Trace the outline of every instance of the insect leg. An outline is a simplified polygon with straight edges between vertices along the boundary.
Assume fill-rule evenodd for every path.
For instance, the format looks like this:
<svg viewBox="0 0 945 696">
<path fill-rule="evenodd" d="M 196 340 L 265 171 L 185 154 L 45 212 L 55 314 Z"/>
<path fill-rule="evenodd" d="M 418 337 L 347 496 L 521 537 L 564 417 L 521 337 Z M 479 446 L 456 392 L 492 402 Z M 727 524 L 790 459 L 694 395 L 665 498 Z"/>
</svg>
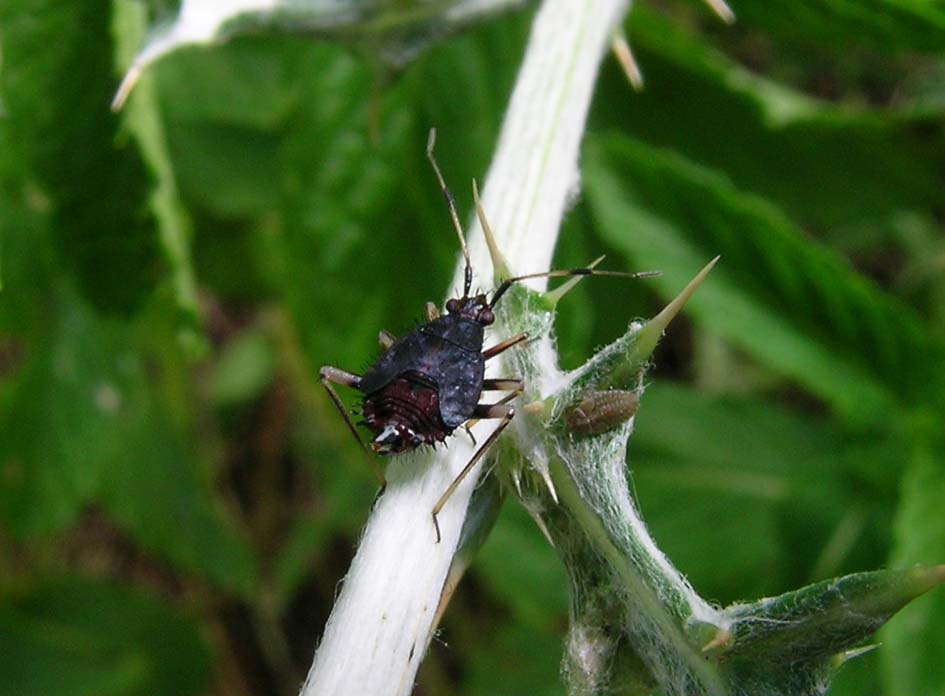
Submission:
<svg viewBox="0 0 945 696">
<path fill-rule="evenodd" d="M 361 379 L 359 376 L 331 366 L 324 366 L 319 369 L 320 380 L 336 408 L 342 416 L 348 428 L 355 438 L 368 458 L 370 465 L 382 487 L 387 486 L 383 473 L 358 433 L 350 416 L 339 396 L 332 386 L 332 383 L 357 388 L 360 384 Z"/>
<path fill-rule="evenodd" d="M 482 354 L 485 360 L 489 359 L 522 342 L 528 339 L 528 333 L 520 333 L 496 345 L 484 350 Z"/>
<path fill-rule="evenodd" d="M 487 379 L 483 380 L 483 391 L 512 391 L 511 398 L 513 398 L 524 389 L 524 381 L 520 379 L 503 379 Z M 503 401 L 498 403 L 505 403 Z"/>
<path fill-rule="evenodd" d="M 437 538 L 437 543 L 441 542 L 441 536 L 438 521 L 438 514 L 459 485 L 470 472 L 475 465 L 482 457 L 491 445 L 508 425 L 515 414 L 514 407 L 503 403 L 498 404 L 482 404 L 477 406 L 474 415 L 478 418 L 502 419 L 498 426 L 489 436 L 449 486 L 437 502 L 432 511 L 432 516 Z"/>
<path fill-rule="evenodd" d="M 491 257 L 495 276 L 501 277 L 507 277 L 512 275 L 510 271 L 506 260 L 499 249 L 481 203 L 477 184 L 474 178 L 472 184 L 473 196 L 476 210 L 487 246 Z"/>
<path fill-rule="evenodd" d="M 381 330 L 378 335 L 378 342 L 383 351 L 387 351 L 392 345 L 396 339 L 394 335 L 389 332 L 385 330 Z"/>
<path fill-rule="evenodd" d="M 474 447 L 477 445 L 477 441 L 471 429 L 478 421 L 474 420 L 469 420 L 462 426 L 469 437 Z"/>
<path fill-rule="evenodd" d="M 439 310 L 435 304 L 431 302 L 427 302 L 425 305 L 425 314 L 427 321 L 432 321 L 440 316 Z"/>
<path fill-rule="evenodd" d="M 515 399 L 524 390 L 524 381 L 515 379 L 486 379 L 484 383 L 483 391 L 512 389 L 511 392 L 494 404 L 481 404 L 477 406 L 477 410 L 474 415 L 483 408 L 487 408 L 494 405 L 501 405 L 506 404 Z M 463 426 L 472 437 L 471 428 L 484 416 L 470 418 Z M 498 387 L 493 385 L 500 383 L 509 386 Z"/>
</svg>

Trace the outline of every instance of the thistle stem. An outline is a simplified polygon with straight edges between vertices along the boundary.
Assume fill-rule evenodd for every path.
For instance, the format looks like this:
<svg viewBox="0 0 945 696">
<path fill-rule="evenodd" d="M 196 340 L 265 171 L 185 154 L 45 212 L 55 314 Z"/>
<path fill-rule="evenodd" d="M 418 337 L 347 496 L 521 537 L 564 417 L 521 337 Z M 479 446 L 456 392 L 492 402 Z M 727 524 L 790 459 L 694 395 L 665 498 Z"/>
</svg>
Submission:
<svg viewBox="0 0 945 696">
<path fill-rule="evenodd" d="M 334 608 L 302 692 L 303 696 L 410 694 L 416 672 L 435 628 L 434 616 L 479 471 L 475 471 L 459 486 L 438 517 L 443 539 L 437 544 L 430 514 L 435 503 L 474 452 L 467 438 L 453 438 L 447 451 L 395 458 L 387 469 L 388 488 L 376 504 Z M 516 274 L 548 269 L 564 211 L 578 184 L 578 152 L 599 63 L 626 8 L 628 0 L 545 0 L 535 18 L 529 42 L 483 191 L 482 203 L 501 250 Z M 474 269 L 489 269 L 488 251 L 477 220 L 470 234 L 469 249 Z M 477 424 L 477 439 L 482 442 L 495 424 Z M 459 267 L 450 297 L 462 286 L 463 268 Z"/>
</svg>

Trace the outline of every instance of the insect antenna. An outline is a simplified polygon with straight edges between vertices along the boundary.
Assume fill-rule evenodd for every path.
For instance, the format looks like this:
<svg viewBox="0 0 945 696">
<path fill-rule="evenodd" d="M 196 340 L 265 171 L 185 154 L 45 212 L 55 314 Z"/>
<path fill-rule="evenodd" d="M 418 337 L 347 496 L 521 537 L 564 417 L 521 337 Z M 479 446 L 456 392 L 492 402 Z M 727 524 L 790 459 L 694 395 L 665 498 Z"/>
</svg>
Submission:
<svg viewBox="0 0 945 696">
<path fill-rule="evenodd" d="M 472 281 L 472 267 L 461 224 L 456 209 L 455 201 L 447 186 L 433 154 L 436 138 L 436 128 L 430 128 L 426 153 L 428 159 L 432 166 L 449 209 L 450 216 L 458 236 L 465 262 L 463 299 L 468 299 Z"/>
<path fill-rule="evenodd" d="M 489 305 L 490 309 L 494 308 L 499 300 L 510 287 L 516 283 L 525 280 L 544 277 L 602 276 L 619 277 L 633 279 L 655 277 L 660 275 L 660 271 L 650 271 L 631 273 L 615 271 L 599 270 L 589 267 L 564 270 L 555 270 L 512 277 L 502 282 L 495 291 Z"/>
</svg>

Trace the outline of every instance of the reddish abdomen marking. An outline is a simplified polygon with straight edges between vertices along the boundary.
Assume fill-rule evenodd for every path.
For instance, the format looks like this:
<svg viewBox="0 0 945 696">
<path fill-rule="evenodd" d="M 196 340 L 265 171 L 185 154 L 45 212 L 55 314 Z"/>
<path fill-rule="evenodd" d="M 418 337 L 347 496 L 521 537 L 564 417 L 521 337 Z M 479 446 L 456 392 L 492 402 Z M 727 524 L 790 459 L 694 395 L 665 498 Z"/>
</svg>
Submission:
<svg viewBox="0 0 945 696">
<path fill-rule="evenodd" d="M 409 372 L 392 380 L 382 388 L 366 396 L 362 407 L 365 425 L 376 435 L 389 426 L 394 426 L 401 430 L 406 429 L 414 433 L 416 446 L 444 440 L 453 431 L 443 423 L 440 413 L 438 389 L 435 384 L 416 373 Z"/>
</svg>

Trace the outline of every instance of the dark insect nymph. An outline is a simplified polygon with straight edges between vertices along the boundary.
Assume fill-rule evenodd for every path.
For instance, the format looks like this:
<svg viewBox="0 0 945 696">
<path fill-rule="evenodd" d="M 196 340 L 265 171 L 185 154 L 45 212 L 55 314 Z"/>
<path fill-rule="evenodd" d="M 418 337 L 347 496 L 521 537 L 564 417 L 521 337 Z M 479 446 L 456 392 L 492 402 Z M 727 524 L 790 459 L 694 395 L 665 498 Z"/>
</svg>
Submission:
<svg viewBox="0 0 945 696">
<path fill-rule="evenodd" d="M 594 270 L 590 268 L 544 272 L 508 278 L 501 283 L 489 299 L 485 293 L 471 296 L 472 270 L 468 252 L 454 202 L 433 155 L 436 130 L 431 130 L 427 148 L 427 155 L 447 203 L 451 219 L 458 236 L 465 261 L 463 296 L 446 302 L 446 314 L 441 315 L 433 303 L 426 304 L 426 323 L 400 338 L 381 330 L 378 339 L 384 354 L 361 376 L 330 366 L 320 368 L 320 380 L 358 442 L 367 450 L 350 416 L 331 384 L 353 387 L 363 394 L 362 409 L 363 425 L 374 434 L 369 448 L 382 456 L 410 452 L 420 446 L 443 441 L 459 427 L 478 419 L 500 419 L 499 424 L 479 448 L 434 506 L 432 513 L 438 543 L 440 539 L 437 515 L 456 488 L 510 422 L 516 412 L 509 402 L 523 390 L 523 381 L 515 378 L 486 379 L 484 375 L 486 361 L 527 339 L 523 332 L 484 350 L 484 329 L 495 321 L 494 308 L 505 292 L 515 283 L 531 278 L 585 275 L 608 275 L 635 277 L 650 274 L 632 274 Z M 495 404 L 478 403 L 484 391 L 509 391 L 508 395 Z M 477 211 L 484 229 L 489 228 L 476 195 Z"/>
</svg>

